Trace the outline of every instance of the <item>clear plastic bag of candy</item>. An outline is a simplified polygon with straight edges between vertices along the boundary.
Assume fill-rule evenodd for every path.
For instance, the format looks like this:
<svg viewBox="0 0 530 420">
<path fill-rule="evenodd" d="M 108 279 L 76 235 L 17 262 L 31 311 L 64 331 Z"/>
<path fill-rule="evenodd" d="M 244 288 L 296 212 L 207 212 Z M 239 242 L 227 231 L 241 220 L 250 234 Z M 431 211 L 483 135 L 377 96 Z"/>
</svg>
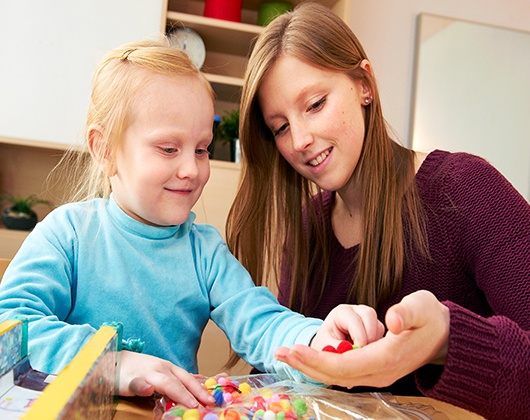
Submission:
<svg viewBox="0 0 530 420">
<path fill-rule="evenodd" d="M 324 420 L 347 419 L 405 419 L 416 418 L 428 420 L 433 418 L 423 411 L 410 406 L 404 407 L 392 402 L 391 396 L 375 393 L 352 394 L 313 385 L 286 380 L 281 380 L 274 374 L 260 374 L 244 376 L 208 378 L 202 381 L 203 385 L 214 397 L 216 401 L 215 406 L 190 409 L 176 404 L 165 397 L 158 398 L 154 411 L 154 420 L 303 420 L 320 419 Z"/>
</svg>

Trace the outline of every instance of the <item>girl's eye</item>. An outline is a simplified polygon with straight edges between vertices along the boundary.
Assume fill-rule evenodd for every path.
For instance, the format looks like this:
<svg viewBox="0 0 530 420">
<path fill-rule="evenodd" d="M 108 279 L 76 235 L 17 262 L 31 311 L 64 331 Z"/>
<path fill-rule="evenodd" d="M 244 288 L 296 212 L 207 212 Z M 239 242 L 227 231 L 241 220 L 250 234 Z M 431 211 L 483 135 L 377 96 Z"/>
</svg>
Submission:
<svg viewBox="0 0 530 420">
<path fill-rule="evenodd" d="M 282 125 L 278 130 L 274 131 L 274 137 L 276 137 L 281 134 L 286 130 L 289 125 L 289 123 L 286 123 Z"/>
<path fill-rule="evenodd" d="M 210 156 L 210 152 L 206 149 L 198 149 L 194 152 L 199 156 Z"/>
<path fill-rule="evenodd" d="M 308 109 L 308 111 L 316 111 L 322 108 L 326 100 L 326 97 L 324 97 L 322 98 L 311 105 Z"/>
<path fill-rule="evenodd" d="M 165 152 L 163 153 L 171 154 L 175 154 L 173 153 L 177 152 L 177 148 L 167 147 L 169 148 L 163 148 L 161 149 Z"/>
</svg>

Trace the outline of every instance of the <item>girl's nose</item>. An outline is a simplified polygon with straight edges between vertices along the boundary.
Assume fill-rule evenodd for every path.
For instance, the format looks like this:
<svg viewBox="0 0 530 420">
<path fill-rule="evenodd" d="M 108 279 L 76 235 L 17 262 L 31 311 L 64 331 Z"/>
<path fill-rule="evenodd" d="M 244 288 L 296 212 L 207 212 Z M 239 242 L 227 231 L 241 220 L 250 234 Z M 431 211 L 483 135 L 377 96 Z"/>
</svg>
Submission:
<svg viewBox="0 0 530 420">
<path fill-rule="evenodd" d="M 195 153 L 191 157 L 187 156 L 183 156 L 178 165 L 177 172 L 177 177 L 181 179 L 192 179 L 197 177 L 199 173 L 199 167 L 197 163 Z"/>
<path fill-rule="evenodd" d="M 293 149 L 298 152 L 305 150 L 308 146 L 312 144 L 313 140 L 313 136 L 309 130 L 302 126 L 293 127 L 293 125 L 290 125 L 292 141 Z"/>
</svg>

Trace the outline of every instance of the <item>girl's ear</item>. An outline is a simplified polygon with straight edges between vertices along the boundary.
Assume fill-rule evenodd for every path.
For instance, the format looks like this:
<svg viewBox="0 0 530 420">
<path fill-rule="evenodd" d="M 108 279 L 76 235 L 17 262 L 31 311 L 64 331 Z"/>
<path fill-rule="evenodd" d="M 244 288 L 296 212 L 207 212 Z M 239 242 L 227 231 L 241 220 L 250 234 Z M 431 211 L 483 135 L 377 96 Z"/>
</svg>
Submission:
<svg viewBox="0 0 530 420">
<path fill-rule="evenodd" d="M 368 59 L 363 59 L 361 62 L 360 67 L 366 71 L 373 77 L 373 70 L 371 66 L 371 64 Z"/>
<path fill-rule="evenodd" d="M 373 99 L 373 96 L 370 88 L 365 81 L 361 81 L 364 105 L 369 105 Z M 363 59 L 361 62 L 360 67 L 364 70 L 369 73 L 368 79 L 372 79 L 373 77 L 373 71 L 370 63 L 367 59 Z"/>
<path fill-rule="evenodd" d="M 102 171 L 109 177 L 111 177 L 117 173 L 117 171 L 114 158 L 108 149 L 108 145 L 106 141 L 105 132 L 104 128 L 97 124 L 93 124 L 88 128 L 87 137 L 89 151 L 92 157 L 97 163 Z"/>
</svg>

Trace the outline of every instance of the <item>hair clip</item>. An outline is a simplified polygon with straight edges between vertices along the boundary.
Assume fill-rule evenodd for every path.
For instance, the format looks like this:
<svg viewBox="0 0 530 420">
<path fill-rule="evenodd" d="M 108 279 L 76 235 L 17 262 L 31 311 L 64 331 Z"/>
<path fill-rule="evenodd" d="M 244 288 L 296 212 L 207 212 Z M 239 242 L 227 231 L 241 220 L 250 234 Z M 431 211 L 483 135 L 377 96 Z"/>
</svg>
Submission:
<svg viewBox="0 0 530 420">
<path fill-rule="evenodd" d="M 123 52 L 123 53 L 120 58 L 121 61 L 127 60 L 130 54 L 136 50 L 136 48 L 130 48 Z"/>
</svg>

